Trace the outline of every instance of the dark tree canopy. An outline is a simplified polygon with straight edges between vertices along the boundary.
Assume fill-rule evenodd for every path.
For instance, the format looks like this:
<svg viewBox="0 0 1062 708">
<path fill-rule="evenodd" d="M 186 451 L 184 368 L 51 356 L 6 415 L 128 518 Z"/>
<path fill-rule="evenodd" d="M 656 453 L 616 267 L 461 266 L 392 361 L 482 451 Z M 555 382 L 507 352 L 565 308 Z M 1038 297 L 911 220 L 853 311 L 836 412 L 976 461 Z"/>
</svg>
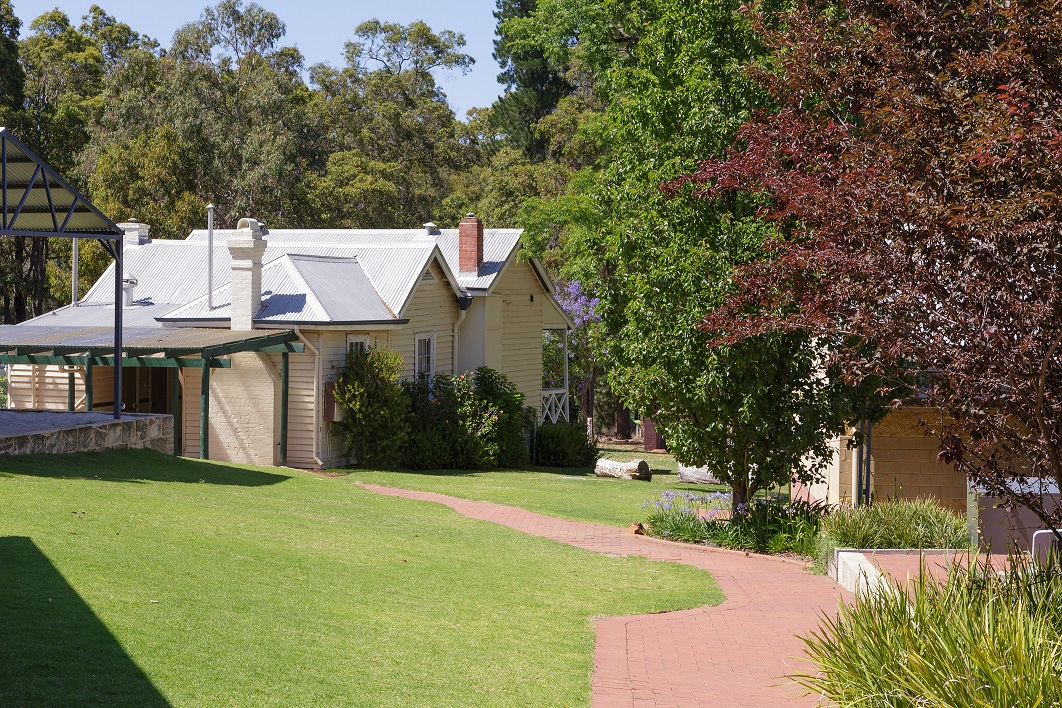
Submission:
<svg viewBox="0 0 1062 708">
<path fill-rule="evenodd" d="M 538 160 L 545 155 L 546 141 L 535 132 L 535 124 L 554 110 L 559 100 L 572 92 L 572 87 L 558 70 L 548 60 L 544 51 L 540 48 L 525 45 L 515 46 L 506 26 L 511 19 L 530 17 L 536 9 L 537 0 L 498 0 L 497 10 L 493 13 L 498 22 L 498 37 L 494 43 L 494 57 L 502 68 L 497 80 L 505 86 L 506 92 L 493 106 L 491 118 L 495 127 L 506 135 L 509 143 L 524 152 L 529 159 Z"/>
<path fill-rule="evenodd" d="M 990 1 L 982 3 L 845 0 L 828 6 L 800 1 L 776 31 L 761 21 L 759 29 L 775 52 L 773 69 L 755 72 L 779 110 L 758 113 L 739 131 L 737 147 L 728 159 L 706 161 L 696 173 L 672 185 L 695 182 L 701 197 L 716 199 L 742 189 L 760 197 L 762 215 L 774 221 L 781 235 L 765 245 L 767 257 L 739 271 L 738 294 L 708 316 L 705 326 L 723 344 L 777 330 L 806 331 L 832 342 L 831 356 L 858 380 L 875 374 L 906 390 L 908 399 L 939 408 L 955 423 L 941 436 L 941 456 L 993 494 L 1031 508 L 1055 529 L 1061 525 L 1062 509 L 1045 509 L 1038 492 L 1041 477 L 1062 484 L 1062 125 L 1062 15 L 1054 3 Z"/>
</svg>

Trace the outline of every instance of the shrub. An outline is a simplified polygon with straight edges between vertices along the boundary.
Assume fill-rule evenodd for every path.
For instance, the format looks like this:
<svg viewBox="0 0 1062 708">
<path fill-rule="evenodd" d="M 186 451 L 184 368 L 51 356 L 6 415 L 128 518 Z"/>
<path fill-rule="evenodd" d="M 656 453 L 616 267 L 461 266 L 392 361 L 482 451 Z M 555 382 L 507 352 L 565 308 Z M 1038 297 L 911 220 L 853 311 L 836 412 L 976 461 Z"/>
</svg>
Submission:
<svg viewBox="0 0 1062 708">
<path fill-rule="evenodd" d="M 945 582 L 934 581 L 924 573 L 903 591 L 891 586 L 880 592 L 862 595 L 851 605 L 841 604 L 835 619 L 826 618 L 820 628 L 804 640 L 809 658 L 817 665 L 817 672 L 792 677 L 800 684 L 835 705 L 868 707 L 919 706 L 1062 706 L 1062 646 L 1058 639 L 1062 626 L 1062 577 L 1057 569 L 1034 569 L 1014 558 L 1010 569 L 999 575 L 990 567 L 967 569 L 953 564 Z"/>
<path fill-rule="evenodd" d="M 587 433 L 586 425 L 578 424 L 560 423 L 546 423 L 539 427 L 536 434 L 536 444 L 537 464 L 552 467 L 592 467 L 600 455 L 596 442 Z"/>
<path fill-rule="evenodd" d="M 527 429 L 524 411 L 524 396 L 505 375 L 493 369 L 484 366 L 476 369 L 471 376 L 473 398 L 478 406 L 483 406 L 482 415 L 493 416 L 491 430 L 496 446 L 494 466 L 509 467 L 516 467 L 526 463 L 528 456 L 527 442 L 525 434 Z"/>
<path fill-rule="evenodd" d="M 827 507 L 818 503 L 808 503 L 800 500 L 790 501 L 782 497 L 757 498 L 751 505 L 742 505 L 732 516 L 728 511 L 731 501 L 731 493 L 714 493 L 703 495 L 665 490 L 661 499 L 654 504 L 648 518 L 651 534 L 665 538 L 689 542 L 709 542 L 727 548 L 755 551 L 761 553 L 793 553 L 810 556 L 815 552 L 818 531 Z"/>
<path fill-rule="evenodd" d="M 368 350 L 354 349 L 348 353 L 345 367 L 339 374 L 334 393 L 337 404 L 344 412 L 343 420 L 336 422 L 347 445 L 350 463 L 356 466 L 383 464 L 393 464 L 399 460 L 407 439 L 407 421 L 410 401 L 397 380 L 403 366 L 401 355 L 374 347 Z"/>
<path fill-rule="evenodd" d="M 527 461 L 523 396 L 503 374 L 486 367 L 481 367 L 474 372 L 456 377 L 441 375 L 402 382 L 402 387 L 410 401 L 409 436 L 402 464 L 413 469 L 442 469 L 447 468 L 476 469 L 519 466 Z"/>
<path fill-rule="evenodd" d="M 821 539 L 816 553 L 818 570 L 823 571 L 835 548 L 843 547 L 873 549 L 888 548 L 965 548 L 970 544 L 965 517 L 926 499 L 911 500 L 891 499 L 864 506 L 839 508 L 824 521 Z"/>
</svg>

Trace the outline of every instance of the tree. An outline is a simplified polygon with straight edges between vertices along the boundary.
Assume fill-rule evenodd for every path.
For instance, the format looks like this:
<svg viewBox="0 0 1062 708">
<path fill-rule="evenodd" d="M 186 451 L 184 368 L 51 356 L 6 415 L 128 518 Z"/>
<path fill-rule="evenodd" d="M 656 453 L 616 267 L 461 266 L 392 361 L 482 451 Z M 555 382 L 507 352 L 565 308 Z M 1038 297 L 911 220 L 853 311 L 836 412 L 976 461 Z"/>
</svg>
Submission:
<svg viewBox="0 0 1062 708">
<path fill-rule="evenodd" d="M 498 0 L 494 15 L 498 22 L 497 38 L 494 43 L 493 55 L 502 69 L 497 80 L 506 87 L 505 94 L 492 106 L 491 119 L 496 128 L 506 134 L 510 145 L 522 151 L 530 160 L 541 160 L 546 154 L 546 143 L 534 130 L 535 125 L 555 108 L 560 99 L 570 93 L 572 89 L 560 70 L 549 61 L 544 50 L 532 44 L 517 45 L 509 34 L 509 21 L 518 18 L 530 18 L 536 9 L 537 0 Z"/>
<path fill-rule="evenodd" d="M 356 27 L 356 40 L 346 44 L 346 66 L 341 69 L 316 64 L 310 72 L 317 87 L 312 110 L 320 119 L 325 153 L 330 155 L 322 175 L 310 181 L 311 198 L 324 225 L 337 227 L 414 225 L 431 220 L 460 219 L 460 212 L 441 216 L 443 199 L 451 192 L 451 180 L 477 158 L 475 147 L 461 141 L 464 134 L 433 74 L 439 71 L 467 71 L 474 60 L 460 51 L 466 43 L 462 35 L 447 30 L 436 34 L 423 21 L 402 25 L 371 20 Z"/>
<path fill-rule="evenodd" d="M 772 229 L 755 218 L 756 200 L 738 195 L 725 202 L 708 203 L 667 197 L 659 186 L 696 167 L 698 158 L 722 152 L 731 142 L 736 129 L 766 98 L 745 80 L 741 66 L 764 56 L 749 24 L 738 13 L 737 0 L 659 0 L 610 4 L 606 13 L 598 3 L 567 0 L 541 0 L 538 14 L 523 26 L 525 33 L 557 41 L 553 51 L 568 59 L 575 55 L 591 72 L 605 114 L 582 124 L 600 145 L 600 159 L 574 177 L 567 195 L 552 202 L 531 202 L 524 221 L 538 249 L 555 239 L 563 243 L 567 257 L 564 269 L 601 300 L 595 310 L 602 317 L 593 351 L 614 390 L 632 410 L 649 415 L 660 424 L 677 459 L 688 464 L 708 465 L 734 489 L 734 505 L 745 503 L 757 490 L 798 478 L 808 482 L 823 468 L 828 436 L 839 431 L 852 403 L 847 389 L 829 375 L 821 375 L 812 339 L 800 334 L 771 335 L 726 348 L 709 349 L 709 337 L 697 329 L 704 311 L 720 304 L 727 293 L 732 268 L 757 256 L 759 246 Z"/>
<path fill-rule="evenodd" d="M 709 315 L 704 327 L 725 346 L 770 332 L 806 332 L 831 344 L 831 359 L 857 381 L 878 375 L 922 406 L 937 407 L 952 422 L 942 431 L 926 426 L 941 439 L 940 462 L 952 462 L 988 493 L 1031 510 L 1053 529 L 1062 528 L 1062 509 L 1043 502 L 1041 482 L 1062 485 L 1062 189 L 1062 154 L 1059 150 L 1062 96 L 1062 15 L 1048 2 L 922 3 L 845 0 L 828 7 L 800 1 L 776 31 L 760 16 L 756 23 L 774 52 L 774 66 L 758 70 L 755 77 L 779 108 L 755 114 L 743 127 L 728 159 L 708 159 L 699 170 L 671 186 L 721 203 L 741 192 L 759 195 L 762 215 L 774 223 L 778 235 L 764 244 L 765 259 L 750 263 L 737 274 L 736 293 Z"/>
<path fill-rule="evenodd" d="M 10 0 L 0 0 L 0 118 L 4 125 L 12 125 L 12 119 L 22 109 L 25 95 L 25 73 L 19 62 L 19 47 L 18 40 L 21 22 L 14 14 Z"/>
</svg>

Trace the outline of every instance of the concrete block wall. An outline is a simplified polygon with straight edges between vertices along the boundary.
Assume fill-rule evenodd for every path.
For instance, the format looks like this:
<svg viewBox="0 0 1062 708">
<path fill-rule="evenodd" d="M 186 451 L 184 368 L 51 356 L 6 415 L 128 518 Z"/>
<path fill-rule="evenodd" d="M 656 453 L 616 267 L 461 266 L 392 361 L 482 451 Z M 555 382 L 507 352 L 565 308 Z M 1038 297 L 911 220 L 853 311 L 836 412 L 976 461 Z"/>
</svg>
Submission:
<svg viewBox="0 0 1062 708">
<path fill-rule="evenodd" d="M 275 465 L 279 451 L 278 422 L 280 403 L 279 373 L 266 355 L 257 353 L 238 353 L 230 356 L 232 366 L 228 369 L 216 369 L 211 372 L 210 391 L 210 424 L 209 457 L 214 460 L 248 464 Z M 184 455 L 192 457 L 199 457 L 199 420 L 201 380 L 201 371 L 194 369 L 184 369 Z"/>
<path fill-rule="evenodd" d="M 872 429 L 871 480 L 876 498 L 898 497 L 907 499 L 924 498 L 937 499 L 942 506 L 965 513 L 967 501 L 965 476 L 954 471 L 954 466 L 937 463 L 939 443 L 935 436 L 929 433 L 938 432 L 941 423 L 939 413 L 927 408 L 892 412 Z M 827 484 L 830 502 L 851 504 L 852 499 L 852 473 L 855 451 L 848 446 L 851 435 L 834 439 L 835 457 L 828 469 Z M 918 421 L 920 417 L 929 423 L 929 430 Z"/>
</svg>

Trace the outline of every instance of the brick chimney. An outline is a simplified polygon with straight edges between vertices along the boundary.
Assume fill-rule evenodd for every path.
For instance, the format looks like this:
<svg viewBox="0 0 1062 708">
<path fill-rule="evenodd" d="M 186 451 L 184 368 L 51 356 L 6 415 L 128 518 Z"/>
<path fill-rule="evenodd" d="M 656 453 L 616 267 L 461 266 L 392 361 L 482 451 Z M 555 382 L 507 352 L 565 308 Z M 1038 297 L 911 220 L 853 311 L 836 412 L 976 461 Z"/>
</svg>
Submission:
<svg viewBox="0 0 1062 708">
<path fill-rule="evenodd" d="M 459 274 L 473 274 L 478 275 L 479 268 L 483 261 L 483 226 L 482 221 L 470 212 L 459 224 Z"/>
<path fill-rule="evenodd" d="M 236 233 L 229 239 L 228 244 L 231 260 L 231 330 L 254 330 L 253 319 L 261 307 L 262 283 L 262 258 L 267 244 L 263 237 L 262 227 L 256 219 L 244 218 L 239 220 Z"/>
</svg>

